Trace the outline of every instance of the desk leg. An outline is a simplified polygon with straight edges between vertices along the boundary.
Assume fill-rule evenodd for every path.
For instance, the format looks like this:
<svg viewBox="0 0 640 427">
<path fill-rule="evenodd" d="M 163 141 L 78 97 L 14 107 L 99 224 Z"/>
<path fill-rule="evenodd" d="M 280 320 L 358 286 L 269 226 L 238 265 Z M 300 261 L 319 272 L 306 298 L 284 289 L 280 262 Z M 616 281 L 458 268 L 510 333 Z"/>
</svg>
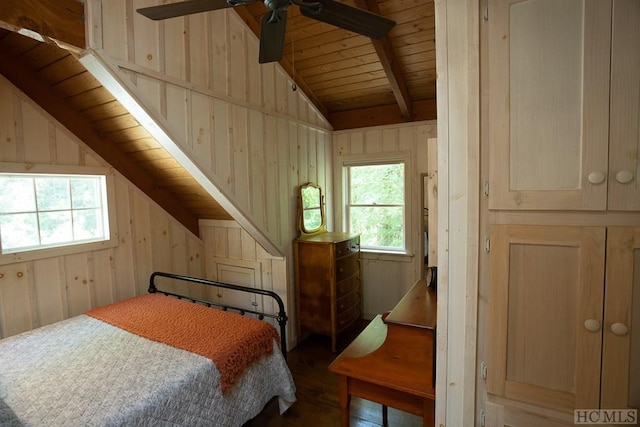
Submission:
<svg viewBox="0 0 640 427">
<path fill-rule="evenodd" d="M 435 423 L 435 401 L 431 399 L 423 399 L 423 427 L 434 427 Z"/>
<path fill-rule="evenodd" d="M 351 397 L 348 390 L 349 386 L 348 382 L 349 378 L 343 375 L 338 375 L 338 391 L 339 403 L 341 411 L 341 427 L 349 427 L 350 416 L 349 412 L 350 404 Z"/>
</svg>

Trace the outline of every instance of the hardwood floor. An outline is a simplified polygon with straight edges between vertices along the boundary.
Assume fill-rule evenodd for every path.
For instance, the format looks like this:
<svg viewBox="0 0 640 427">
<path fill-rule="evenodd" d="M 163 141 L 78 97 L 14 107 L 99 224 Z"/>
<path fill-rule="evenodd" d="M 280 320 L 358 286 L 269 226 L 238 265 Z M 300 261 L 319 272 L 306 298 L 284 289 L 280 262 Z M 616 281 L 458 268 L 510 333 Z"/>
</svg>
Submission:
<svg viewBox="0 0 640 427">
<path fill-rule="evenodd" d="M 279 414 L 277 399 L 269 402 L 262 413 L 244 425 L 247 427 L 331 427 L 340 425 L 340 412 L 337 393 L 337 376 L 326 368 L 341 351 L 346 347 L 369 322 L 364 321 L 354 329 L 340 338 L 337 353 L 331 352 L 331 338 L 318 335 L 311 335 L 288 353 L 288 363 L 296 384 L 296 394 L 298 401 L 283 415 Z M 382 425 L 382 410 L 379 404 L 354 397 L 350 405 L 351 427 L 370 427 Z M 389 427 L 422 427 L 422 418 L 389 407 L 388 413 Z"/>
</svg>

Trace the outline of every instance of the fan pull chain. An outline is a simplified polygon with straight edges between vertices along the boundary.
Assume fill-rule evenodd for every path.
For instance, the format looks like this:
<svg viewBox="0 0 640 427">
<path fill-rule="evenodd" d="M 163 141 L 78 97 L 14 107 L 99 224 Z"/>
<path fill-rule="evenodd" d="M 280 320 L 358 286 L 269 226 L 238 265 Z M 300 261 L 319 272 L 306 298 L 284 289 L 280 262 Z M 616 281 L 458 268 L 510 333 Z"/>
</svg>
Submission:
<svg viewBox="0 0 640 427">
<path fill-rule="evenodd" d="M 292 21 L 290 25 L 291 27 L 291 35 L 292 35 L 291 39 L 292 49 L 292 74 L 293 82 L 291 86 L 291 90 L 294 92 L 297 90 L 297 86 L 295 80 L 295 50 L 293 32 L 293 23 Z"/>
</svg>

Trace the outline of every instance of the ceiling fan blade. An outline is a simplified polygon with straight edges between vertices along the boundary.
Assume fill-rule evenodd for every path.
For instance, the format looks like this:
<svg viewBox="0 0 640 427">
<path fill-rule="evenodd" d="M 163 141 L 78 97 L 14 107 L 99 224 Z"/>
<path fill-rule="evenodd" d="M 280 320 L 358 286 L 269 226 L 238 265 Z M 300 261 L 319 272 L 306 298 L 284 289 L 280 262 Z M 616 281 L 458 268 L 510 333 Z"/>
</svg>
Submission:
<svg viewBox="0 0 640 427">
<path fill-rule="evenodd" d="M 191 0 L 188 1 L 166 4 L 137 9 L 137 12 L 152 20 L 160 20 L 192 14 L 232 7 L 226 0 Z"/>
<path fill-rule="evenodd" d="M 302 15 L 354 32 L 376 39 L 383 38 L 396 23 L 393 21 L 376 14 L 332 0 L 314 0 L 306 6 L 300 3 L 300 11 Z M 313 4 L 320 4 L 319 8 Z"/>
<path fill-rule="evenodd" d="M 261 23 L 260 48 L 259 55 L 259 63 L 265 63 L 277 61 L 281 59 L 283 54 L 287 15 L 286 10 L 276 10 L 271 13 L 268 13 L 263 16 Z"/>
</svg>

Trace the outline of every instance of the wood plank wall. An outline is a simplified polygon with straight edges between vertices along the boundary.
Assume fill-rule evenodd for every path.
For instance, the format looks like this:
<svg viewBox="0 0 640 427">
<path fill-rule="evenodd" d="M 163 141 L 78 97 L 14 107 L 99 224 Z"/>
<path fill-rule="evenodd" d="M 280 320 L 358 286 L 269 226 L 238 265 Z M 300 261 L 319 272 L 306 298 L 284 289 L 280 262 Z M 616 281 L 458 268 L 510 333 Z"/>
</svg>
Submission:
<svg viewBox="0 0 640 427">
<path fill-rule="evenodd" d="M 232 10 L 194 15 L 155 23 L 135 13 L 135 9 L 156 2 L 132 0 L 101 1 L 100 37 L 93 37 L 103 43 L 92 47 L 104 49 L 137 86 L 148 104 L 168 121 L 179 144 L 245 215 L 247 219 L 260 228 L 288 259 L 292 260 L 291 242 L 295 239 L 296 188 L 309 180 L 320 184 L 326 192 L 329 229 L 335 229 L 333 215 L 335 205 L 332 170 L 335 152 L 393 153 L 398 150 L 410 150 L 412 159 L 411 174 L 414 204 L 411 211 L 412 256 L 402 258 L 366 257 L 363 265 L 365 289 L 365 313 L 371 316 L 392 307 L 421 274 L 421 193 L 420 174 L 426 172 L 426 139 L 435 136 L 435 123 L 392 126 L 332 134 L 327 122 L 303 95 L 290 89 L 291 82 L 277 64 L 257 64 L 259 41 Z M 293 308 L 292 261 L 287 266 L 287 302 Z M 341 144 L 347 140 L 351 141 L 349 145 L 337 147 L 335 140 Z M 215 253 L 207 252 L 207 257 L 216 257 Z"/>
<path fill-rule="evenodd" d="M 130 0 L 93 1 L 98 4 L 101 16 L 91 16 L 96 22 L 90 27 L 101 29 L 99 37 L 91 37 L 102 44 L 91 47 L 104 50 L 120 71 L 133 83 L 148 109 L 166 121 L 173 139 L 239 212 L 238 223 L 255 226 L 282 255 L 289 255 L 291 242 L 295 237 L 294 219 L 297 186 L 308 181 L 313 181 L 328 189 L 331 185 L 330 179 L 323 172 L 331 169 L 331 129 L 328 123 L 301 92 L 290 89 L 292 82 L 277 63 L 258 64 L 259 41 L 234 11 L 229 9 L 160 21 L 152 21 L 135 12 L 136 8 L 151 5 L 154 1 Z M 263 237 L 254 235 L 259 242 Z"/>
<path fill-rule="evenodd" d="M 235 221 L 213 220 L 200 220 L 200 234 L 204 243 L 205 253 L 206 277 L 211 280 L 225 281 L 223 277 L 218 277 L 221 266 L 236 266 L 245 270 L 256 270 L 254 287 L 276 292 L 283 299 L 289 319 L 287 338 L 290 348 L 296 345 L 297 339 L 295 335 L 295 308 L 294 301 L 288 301 L 287 284 L 287 263 L 285 258 L 272 256 L 262 247 Z M 272 304 L 272 299 L 265 299 L 259 302 L 259 308 L 264 309 L 273 313 L 277 313 L 277 306 L 266 306 L 261 303 Z M 240 302 L 244 306 L 251 308 L 250 303 Z M 239 283 L 243 285 L 250 285 L 247 283 Z M 247 295 L 247 299 L 252 298 Z"/>
<path fill-rule="evenodd" d="M 407 225 L 409 238 L 408 247 L 408 255 L 387 255 L 362 252 L 363 290 L 363 316 L 369 319 L 392 309 L 415 282 L 421 277 L 423 260 L 422 211 L 422 199 L 423 185 L 421 176 L 428 172 L 428 139 L 436 137 L 436 121 L 428 121 L 418 123 L 384 126 L 335 132 L 333 133 L 334 173 L 334 181 L 338 190 L 341 173 L 340 166 L 340 158 L 352 155 L 365 155 L 374 157 L 379 160 L 396 155 L 399 151 L 409 152 L 410 161 L 405 171 L 410 178 L 411 196 L 406 202 L 406 207 L 410 213 L 410 221 Z M 342 223 L 340 211 L 336 210 L 335 220 L 337 229 L 341 229 Z"/>
<path fill-rule="evenodd" d="M 187 230 L 128 181 L 115 173 L 115 199 L 117 215 L 118 243 L 116 247 L 67 255 L 56 255 L 50 258 L 0 265 L 0 337 L 6 337 L 79 314 L 94 306 L 104 305 L 131 296 L 146 293 L 149 275 L 154 271 L 160 270 L 203 277 L 205 271 L 202 241 Z M 0 162 L 57 165 L 63 174 L 66 166 L 109 166 L 91 150 L 5 79 L 0 77 Z"/>
<path fill-rule="evenodd" d="M 328 224 L 332 224 L 333 192 L 331 127 L 326 120 L 301 92 L 291 90 L 292 82 L 277 63 L 258 64 L 259 41 L 234 11 L 230 9 L 158 22 L 153 22 L 136 13 L 134 9 L 157 3 L 153 1 L 123 0 L 91 0 L 91 26 L 95 31 L 92 48 L 104 50 L 142 94 L 147 107 L 165 119 L 175 140 L 200 169 L 229 199 L 242 216 L 234 218 L 239 224 L 250 224 L 260 230 L 263 236 L 249 235 L 258 247 L 264 235 L 279 251 L 284 260 L 293 259 L 292 242 L 298 235 L 295 225 L 298 186 L 310 181 L 319 184 L 326 192 Z M 293 262 L 282 262 L 279 268 L 286 270 L 273 285 L 282 291 L 287 307 L 294 308 Z M 207 258 L 228 257 L 220 245 L 208 245 Z M 202 235 L 207 242 L 207 230 Z M 233 231 L 230 238 L 239 236 Z"/>
</svg>

